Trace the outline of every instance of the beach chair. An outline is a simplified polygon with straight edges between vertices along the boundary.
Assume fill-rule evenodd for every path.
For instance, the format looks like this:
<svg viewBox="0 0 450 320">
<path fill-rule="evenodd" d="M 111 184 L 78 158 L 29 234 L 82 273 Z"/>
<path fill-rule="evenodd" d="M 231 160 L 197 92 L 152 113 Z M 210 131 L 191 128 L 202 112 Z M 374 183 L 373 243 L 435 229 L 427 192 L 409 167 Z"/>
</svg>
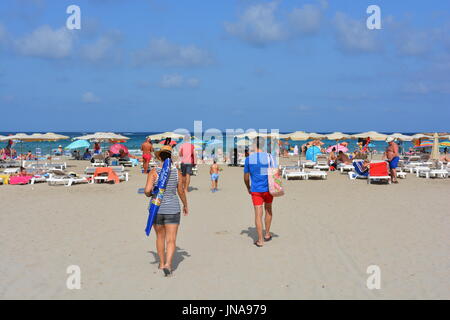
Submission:
<svg viewBox="0 0 450 320">
<path fill-rule="evenodd" d="M 288 166 L 282 168 L 282 177 L 287 180 L 288 180 L 291 178 L 297 178 L 307 180 L 308 178 L 308 173 L 302 170 L 302 168 L 294 166 Z"/>
<path fill-rule="evenodd" d="M 317 155 L 316 161 L 316 165 L 314 165 L 313 169 L 324 170 L 329 170 L 329 168 L 328 157 L 325 155 Z"/>
<path fill-rule="evenodd" d="M 343 173 L 353 171 L 354 167 L 353 164 L 349 164 L 339 163 L 337 167 L 340 171 L 343 175 Z"/>
<path fill-rule="evenodd" d="M 63 170 L 54 169 L 50 171 L 50 175 L 48 179 L 47 178 L 47 183 L 50 185 L 63 184 L 67 187 L 69 187 L 73 185 L 74 184 L 87 183 L 89 182 L 88 178 L 84 177 L 80 177 L 66 174 Z"/>
<path fill-rule="evenodd" d="M 363 165 L 364 161 L 354 161 L 352 165 L 353 166 L 353 170 L 352 172 L 348 172 L 349 177 L 351 180 L 360 179 L 367 179 L 369 174 L 369 172 L 363 168 Z"/>
<path fill-rule="evenodd" d="M 372 180 L 383 180 L 388 182 L 388 184 L 391 184 L 391 178 L 389 174 L 389 165 L 387 162 L 383 161 L 384 162 L 380 162 L 370 163 L 368 179 L 368 184 L 370 184 Z"/>
<path fill-rule="evenodd" d="M 428 173 L 428 178 L 439 178 L 443 179 L 448 178 L 449 174 L 449 171 L 445 169 L 433 169 L 429 172 Z"/>
<path fill-rule="evenodd" d="M 117 175 L 121 181 L 129 181 L 129 176 L 128 172 L 125 171 L 125 167 L 123 166 L 114 166 L 110 167 Z"/>
<path fill-rule="evenodd" d="M 319 170 L 313 170 L 315 171 L 311 171 L 307 172 L 308 178 L 309 179 L 314 178 L 323 179 L 321 180 L 326 180 L 327 178 L 327 172 L 326 172 Z"/>
</svg>

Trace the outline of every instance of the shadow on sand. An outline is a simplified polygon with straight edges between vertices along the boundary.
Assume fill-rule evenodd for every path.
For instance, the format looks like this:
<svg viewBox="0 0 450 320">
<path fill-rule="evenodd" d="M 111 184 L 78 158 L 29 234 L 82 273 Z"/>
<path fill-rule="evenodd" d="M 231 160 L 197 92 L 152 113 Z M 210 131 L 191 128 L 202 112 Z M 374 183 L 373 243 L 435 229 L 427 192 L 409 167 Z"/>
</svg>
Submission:
<svg viewBox="0 0 450 320">
<path fill-rule="evenodd" d="M 190 254 L 186 251 L 178 247 L 176 247 L 172 263 L 172 271 L 175 271 L 180 263 L 186 258 L 184 257 L 190 257 Z M 148 253 L 152 254 L 154 259 L 154 261 L 149 263 L 153 264 L 159 264 L 159 257 L 156 251 L 148 251 Z"/>
<path fill-rule="evenodd" d="M 242 230 L 240 234 L 241 235 L 246 235 L 253 240 L 253 242 L 257 241 L 258 239 L 258 237 L 257 232 L 255 227 L 248 227 L 248 229 L 246 230 Z M 274 234 L 276 233 L 271 232 L 272 238 L 277 238 L 280 236 L 276 234 Z"/>
</svg>

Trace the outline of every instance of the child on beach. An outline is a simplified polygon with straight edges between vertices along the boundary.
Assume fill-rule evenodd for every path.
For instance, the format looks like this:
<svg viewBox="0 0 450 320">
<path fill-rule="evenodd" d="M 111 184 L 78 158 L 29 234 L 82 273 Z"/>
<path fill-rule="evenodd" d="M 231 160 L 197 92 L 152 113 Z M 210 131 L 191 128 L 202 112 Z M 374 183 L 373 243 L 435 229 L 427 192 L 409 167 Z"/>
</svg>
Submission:
<svg viewBox="0 0 450 320">
<path fill-rule="evenodd" d="M 216 160 L 214 160 L 212 165 L 210 167 L 210 171 L 212 187 L 211 190 L 213 193 L 218 191 L 218 186 L 219 172 L 220 170 Z"/>
</svg>

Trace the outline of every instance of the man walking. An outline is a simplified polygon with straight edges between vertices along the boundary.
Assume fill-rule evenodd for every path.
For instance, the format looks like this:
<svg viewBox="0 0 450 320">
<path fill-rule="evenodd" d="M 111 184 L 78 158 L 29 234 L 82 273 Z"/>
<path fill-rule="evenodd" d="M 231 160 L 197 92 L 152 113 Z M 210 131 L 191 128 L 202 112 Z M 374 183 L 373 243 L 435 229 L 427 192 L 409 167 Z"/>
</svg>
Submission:
<svg viewBox="0 0 450 320">
<path fill-rule="evenodd" d="M 143 173 L 146 174 L 148 173 L 149 162 L 151 161 L 152 153 L 154 150 L 153 151 L 153 146 L 150 138 L 147 138 L 141 146 L 141 149 L 143 153 Z"/>
<path fill-rule="evenodd" d="M 268 176 L 267 171 L 269 164 L 269 153 L 263 152 L 263 148 L 265 141 L 263 137 L 258 137 L 255 139 L 254 146 L 255 152 L 251 154 L 246 158 L 244 168 L 244 182 L 250 195 L 251 195 L 254 208 L 255 218 L 255 224 L 258 236 L 258 240 L 253 243 L 258 247 L 263 247 L 264 242 L 271 241 L 272 237 L 270 230 L 272 219 L 272 207 L 273 197 L 269 191 Z M 265 217 L 264 221 L 265 225 L 265 233 L 263 237 L 263 224 L 262 220 L 263 214 L 263 207 L 265 212 Z"/>
<path fill-rule="evenodd" d="M 386 140 L 387 144 L 388 142 L 388 147 L 387 147 L 383 157 L 387 159 L 389 163 L 390 174 L 392 182 L 394 183 L 398 183 L 396 172 L 396 168 L 398 167 L 399 159 L 399 150 L 398 145 L 394 142 L 394 138 L 390 137 L 389 136 Z"/>
<path fill-rule="evenodd" d="M 183 184 L 185 192 L 189 192 L 190 177 L 193 173 L 193 167 L 197 164 L 197 159 L 194 145 L 190 143 L 190 136 L 185 136 L 183 144 L 180 146 L 179 155 L 181 162 L 180 167 L 182 175 Z"/>
</svg>

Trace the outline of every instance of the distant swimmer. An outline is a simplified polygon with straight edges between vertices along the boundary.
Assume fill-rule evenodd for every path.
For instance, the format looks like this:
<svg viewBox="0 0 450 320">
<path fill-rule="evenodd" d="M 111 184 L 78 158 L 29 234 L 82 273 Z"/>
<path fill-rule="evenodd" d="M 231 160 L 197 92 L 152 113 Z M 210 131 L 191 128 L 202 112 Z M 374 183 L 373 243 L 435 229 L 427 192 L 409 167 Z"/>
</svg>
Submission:
<svg viewBox="0 0 450 320">
<path fill-rule="evenodd" d="M 147 138 L 143 144 L 142 142 L 141 149 L 143 153 L 143 173 L 147 175 L 148 171 L 149 164 L 152 158 L 152 154 L 154 150 L 153 151 L 153 146 L 150 138 Z"/>
</svg>

